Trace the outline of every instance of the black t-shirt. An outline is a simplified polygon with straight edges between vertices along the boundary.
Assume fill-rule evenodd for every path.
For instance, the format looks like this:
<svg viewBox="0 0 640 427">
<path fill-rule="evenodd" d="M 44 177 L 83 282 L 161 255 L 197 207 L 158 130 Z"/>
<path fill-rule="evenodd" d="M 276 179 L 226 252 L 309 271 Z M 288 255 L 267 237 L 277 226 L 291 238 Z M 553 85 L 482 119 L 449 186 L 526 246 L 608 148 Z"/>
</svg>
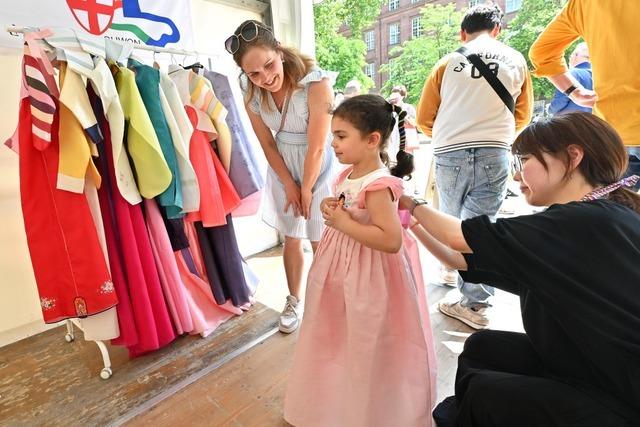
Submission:
<svg viewBox="0 0 640 427">
<path fill-rule="evenodd" d="M 465 281 L 489 284 L 520 296 L 524 328 L 532 344 L 548 370 L 549 376 L 575 385 L 596 396 L 613 409 L 629 415 L 634 407 L 640 414 L 640 214 L 613 201 L 599 200 L 591 202 L 576 202 L 552 206 L 542 213 L 500 220 L 493 223 L 485 216 L 462 221 L 462 232 L 474 254 L 465 254 L 469 271 L 460 272 Z"/>
</svg>

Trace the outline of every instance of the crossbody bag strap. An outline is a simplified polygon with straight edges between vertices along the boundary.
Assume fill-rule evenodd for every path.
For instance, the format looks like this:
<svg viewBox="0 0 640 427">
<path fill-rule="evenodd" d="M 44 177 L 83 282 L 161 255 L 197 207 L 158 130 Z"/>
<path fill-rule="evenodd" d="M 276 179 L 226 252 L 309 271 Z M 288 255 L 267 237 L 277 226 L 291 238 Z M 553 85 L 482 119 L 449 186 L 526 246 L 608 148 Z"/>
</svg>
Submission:
<svg viewBox="0 0 640 427">
<path fill-rule="evenodd" d="M 455 51 L 463 55 L 471 62 L 490 85 L 512 114 L 515 114 L 515 102 L 509 91 L 493 72 L 488 67 L 480 58 L 477 54 L 472 52 L 464 46 L 462 46 Z"/>
<path fill-rule="evenodd" d="M 279 133 L 283 129 L 287 114 L 288 109 L 289 101 L 291 97 L 287 93 L 286 97 L 282 112 L 282 116 L 281 121 L 279 128 L 277 132 Z"/>
</svg>

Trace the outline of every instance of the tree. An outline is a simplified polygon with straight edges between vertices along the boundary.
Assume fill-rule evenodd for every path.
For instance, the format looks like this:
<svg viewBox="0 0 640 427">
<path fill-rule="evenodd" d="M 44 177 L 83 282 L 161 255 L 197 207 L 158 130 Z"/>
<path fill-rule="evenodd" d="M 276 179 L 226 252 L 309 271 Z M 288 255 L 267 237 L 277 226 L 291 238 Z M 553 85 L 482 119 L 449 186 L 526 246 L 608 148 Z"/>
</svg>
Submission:
<svg viewBox="0 0 640 427">
<path fill-rule="evenodd" d="M 316 56 L 319 66 L 324 70 L 339 71 L 335 86 L 337 88 L 344 88 L 349 80 L 356 79 L 360 81 L 365 89 L 373 86 L 372 80 L 362 71 L 365 64 L 366 49 L 364 41 L 352 38 L 348 39 L 339 35 L 335 35 L 325 39 L 316 45 Z"/>
<path fill-rule="evenodd" d="M 379 16 L 382 5 L 388 2 L 388 0 L 342 0 L 343 6 L 341 9 L 341 18 L 350 30 L 353 37 L 361 38 L 363 29 L 371 25 L 376 19 Z"/>
<path fill-rule="evenodd" d="M 501 37 L 502 41 L 511 47 L 517 50 L 525 56 L 530 69 L 532 68 L 528 55 L 529 49 L 538 36 L 561 9 L 565 1 L 561 0 L 529 0 L 523 1 L 522 6 L 514 20 L 510 22 L 508 27 Z M 545 78 L 540 79 L 533 77 L 534 98 L 539 99 L 551 99 L 555 89 L 553 85 Z M 569 48 L 567 52 L 572 51 Z"/>
<path fill-rule="evenodd" d="M 411 39 L 390 51 L 390 55 L 396 55 L 389 63 L 382 66 L 380 71 L 388 73 L 389 77 L 382 89 L 382 93 L 389 93 L 394 85 L 403 84 L 407 87 L 408 92 L 406 102 L 415 104 L 419 99 L 424 83 L 433 67 L 439 59 L 457 48 L 459 44 L 459 27 L 463 13 L 455 9 L 455 4 L 450 3 L 446 5 L 426 5 L 421 11 L 422 36 Z"/>
<path fill-rule="evenodd" d="M 348 81 L 355 78 L 360 81 L 365 89 L 374 85 L 372 80 L 364 74 L 363 68 L 365 64 L 366 47 L 362 39 L 362 30 L 371 24 L 379 14 L 381 6 L 385 0 L 324 0 L 314 5 L 314 15 L 316 35 L 316 58 L 319 66 L 323 69 L 340 72 L 335 86 L 342 89 Z M 347 25 L 351 33 L 349 37 L 344 37 L 337 32 L 343 23 Z"/>
</svg>

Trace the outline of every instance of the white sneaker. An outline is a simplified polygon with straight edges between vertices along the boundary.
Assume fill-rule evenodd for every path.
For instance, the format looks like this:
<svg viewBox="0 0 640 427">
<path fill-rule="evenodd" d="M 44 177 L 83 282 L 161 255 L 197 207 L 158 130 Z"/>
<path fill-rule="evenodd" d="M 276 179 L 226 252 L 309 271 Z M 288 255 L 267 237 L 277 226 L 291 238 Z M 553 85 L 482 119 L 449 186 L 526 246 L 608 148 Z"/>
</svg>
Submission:
<svg viewBox="0 0 640 427">
<path fill-rule="evenodd" d="M 489 320 L 485 313 L 486 309 L 482 308 L 475 310 L 468 307 L 461 306 L 460 302 L 451 303 L 449 302 L 439 302 L 438 307 L 439 311 L 444 314 L 460 321 L 477 330 L 479 330 L 487 328 L 489 324 Z"/>
<path fill-rule="evenodd" d="M 281 314 L 279 321 L 279 330 L 284 333 L 292 333 L 298 328 L 300 320 L 299 319 L 301 310 L 298 308 L 299 302 L 296 297 L 292 295 L 287 295 L 285 306 Z"/>
<path fill-rule="evenodd" d="M 458 279 L 458 272 L 455 270 L 451 270 L 446 268 L 442 268 L 441 270 L 440 283 L 442 283 L 449 286 L 456 287 L 457 287 Z"/>
</svg>

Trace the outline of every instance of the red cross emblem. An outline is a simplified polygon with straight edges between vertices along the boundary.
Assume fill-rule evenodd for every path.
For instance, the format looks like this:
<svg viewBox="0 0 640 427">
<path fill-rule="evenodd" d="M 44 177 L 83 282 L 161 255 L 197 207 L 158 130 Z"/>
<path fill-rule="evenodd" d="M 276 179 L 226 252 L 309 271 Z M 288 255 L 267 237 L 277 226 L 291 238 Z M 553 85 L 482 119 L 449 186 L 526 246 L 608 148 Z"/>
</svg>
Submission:
<svg viewBox="0 0 640 427">
<path fill-rule="evenodd" d="M 115 10 L 122 8 L 122 0 L 66 0 L 69 7 L 72 12 L 75 19 L 81 27 L 90 33 L 96 35 L 100 35 L 110 28 Z"/>
</svg>

